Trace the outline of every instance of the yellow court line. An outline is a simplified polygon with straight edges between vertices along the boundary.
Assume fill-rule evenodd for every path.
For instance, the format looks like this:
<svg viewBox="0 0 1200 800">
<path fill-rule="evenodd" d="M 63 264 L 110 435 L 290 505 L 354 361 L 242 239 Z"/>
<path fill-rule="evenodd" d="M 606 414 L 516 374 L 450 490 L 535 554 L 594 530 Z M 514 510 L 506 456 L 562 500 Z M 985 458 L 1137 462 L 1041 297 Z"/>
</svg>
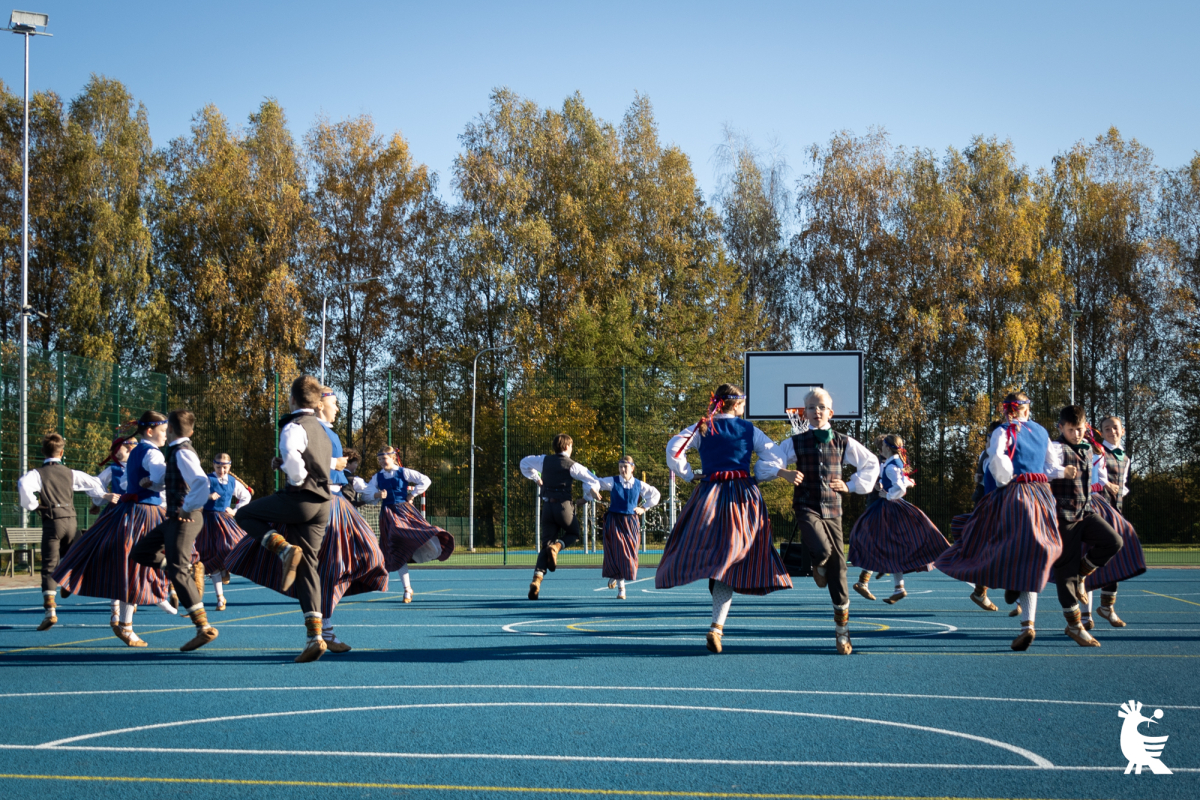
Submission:
<svg viewBox="0 0 1200 800">
<path fill-rule="evenodd" d="M 14 779 L 136 783 L 195 784 L 250 786 L 341 788 L 373 788 L 384 789 L 524 793 L 624 796 L 731 798 L 746 798 L 768 800 L 1017 800 L 1012 798 L 972 798 L 957 796 L 928 796 L 816 794 L 750 793 L 724 792 L 691 792 L 660 790 L 644 790 L 495 786 L 303 781 L 195 778 L 182 778 L 0 774 L 0 779 Z"/>
<path fill-rule="evenodd" d="M 1195 602 L 1172 596 L 1158 593 L 1143 589 L 1142 591 L 1148 594 L 1171 599 L 1190 604 L 1200 606 L 1200 603 Z"/>
</svg>

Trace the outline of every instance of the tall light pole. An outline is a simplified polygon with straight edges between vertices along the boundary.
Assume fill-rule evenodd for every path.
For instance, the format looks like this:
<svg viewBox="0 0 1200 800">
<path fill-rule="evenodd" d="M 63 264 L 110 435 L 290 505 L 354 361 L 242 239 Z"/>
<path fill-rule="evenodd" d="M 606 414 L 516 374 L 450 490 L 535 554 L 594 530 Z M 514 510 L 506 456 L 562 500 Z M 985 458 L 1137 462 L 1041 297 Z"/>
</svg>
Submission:
<svg viewBox="0 0 1200 800">
<path fill-rule="evenodd" d="M 1070 311 L 1071 319 L 1070 359 L 1070 401 L 1071 405 L 1075 405 L 1075 371 L 1074 367 L 1075 357 L 1075 324 L 1078 318 L 1083 317 L 1083 312 L 1076 310 Z"/>
<path fill-rule="evenodd" d="M 474 553 L 474 497 L 475 475 L 475 431 L 476 409 L 477 363 L 479 357 L 483 354 L 490 351 L 501 351 L 513 349 L 516 345 L 504 345 L 482 349 L 474 355 L 473 363 L 470 450 L 470 479 L 469 502 L 469 551 Z"/>
<path fill-rule="evenodd" d="M 37 13 L 13 10 L 8 30 L 24 37 L 24 112 L 22 160 L 23 164 L 22 209 L 22 269 L 21 314 L 19 441 L 19 473 L 28 469 L 28 316 L 33 313 L 28 301 L 28 252 L 29 234 L 28 211 L 29 159 L 29 37 L 37 35 L 52 36 L 36 29 L 48 26 L 48 15 Z M 23 527 L 27 521 L 26 513 L 23 508 L 21 514 Z"/>
<path fill-rule="evenodd" d="M 323 293 L 321 337 L 320 362 L 320 380 L 322 385 L 325 385 L 325 365 L 327 300 L 329 295 L 333 290 Z M 337 288 L 341 288 L 349 286 L 359 285 L 379 280 L 378 278 L 366 278 L 358 280 L 345 282 L 338 284 Z"/>
</svg>

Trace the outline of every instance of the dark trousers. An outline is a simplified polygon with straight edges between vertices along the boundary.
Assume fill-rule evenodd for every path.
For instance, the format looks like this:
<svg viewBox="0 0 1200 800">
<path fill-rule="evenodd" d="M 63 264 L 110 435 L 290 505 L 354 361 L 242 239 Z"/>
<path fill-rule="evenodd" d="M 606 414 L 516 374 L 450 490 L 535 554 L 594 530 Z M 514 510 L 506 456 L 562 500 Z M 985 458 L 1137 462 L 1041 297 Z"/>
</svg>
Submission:
<svg viewBox="0 0 1200 800">
<path fill-rule="evenodd" d="M 251 502 L 238 509 L 235 516 L 236 523 L 260 546 L 262 537 L 269 531 L 278 531 L 278 525 L 285 524 L 289 526 L 286 536 L 288 543 L 301 547 L 303 558 L 297 569 L 294 584 L 301 607 L 305 613 L 320 612 L 322 595 L 317 565 L 317 559 L 331 511 L 331 501 L 307 491 L 294 492 L 281 492 Z"/>
<path fill-rule="evenodd" d="M 202 596 L 192 576 L 192 556 L 195 541 L 203 526 L 203 511 L 197 510 L 190 513 L 190 519 L 182 520 L 177 517 L 169 517 L 145 535 L 130 552 L 130 559 L 145 566 L 164 569 L 184 609 L 189 609 L 202 602 Z"/>
<path fill-rule="evenodd" d="M 835 518 L 822 518 L 820 513 L 808 507 L 795 509 L 797 525 L 803 545 L 810 555 L 814 571 L 819 567 L 824 567 L 829 592 L 833 605 L 844 606 L 849 602 L 846 575 L 847 566 L 843 542 L 842 520 L 840 516 Z"/>
<path fill-rule="evenodd" d="M 535 569 L 543 572 L 547 570 L 549 544 L 560 539 L 564 544 L 564 549 L 573 546 L 581 540 L 580 522 L 576 515 L 573 501 L 543 500 L 540 514 L 543 546 L 538 556 Z"/>
<path fill-rule="evenodd" d="M 73 516 L 59 519 L 43 519 L 41 546 L 42 565 L 40 570 L 42 591 L 55 591 L 59 586 L 52 576 L 61 558 L 65 556 L 72 544 L 78 538 L 77 519 Z"/>
<path fill-rule="evenodd" d="M 1057 594 L 1063 608 L 1069 608 L 1078 604 L 1078 600 L 1067 585 L 1066 581 L 1079 575 L 1082 556 L 1082 544 L 1088 544 L 1087 560 L 1098 568 L 1103 566 L 1123 547 L 1123 540 L 1109 524 L 1096 514 L 1089 514 L 1076 521 L 1068 523 L 1060 518 L 1058 522 L 1063 545 L 1063 553 L 1054 564 Z"/>
</svg>

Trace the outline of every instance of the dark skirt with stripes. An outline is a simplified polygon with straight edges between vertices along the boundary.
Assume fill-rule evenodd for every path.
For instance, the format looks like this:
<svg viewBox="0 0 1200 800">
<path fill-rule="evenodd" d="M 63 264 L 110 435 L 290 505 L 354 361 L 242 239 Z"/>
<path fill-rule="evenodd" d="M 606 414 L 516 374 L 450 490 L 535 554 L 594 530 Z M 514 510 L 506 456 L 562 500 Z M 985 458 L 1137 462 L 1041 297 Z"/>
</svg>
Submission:
<svg viewBox="0 0 1200 800">
<path fill-rule="evenodd" d="M 203 527 L 195 542 L 195 548 L 207 574 L 212 574 L 225 569 L 226 558 L 241 539 L 245 536 L 245 532 L 237 525 L 232 516 L 223 511 L 203 511 Z"/>
<path fill-rule="evenodd" d="M 1134 528 L 1107 500 L 1101 493 L 1092 494 L 1092 506 L 1094 511 L 1113 527 L 1122 538 L 1123 546 L 1110 561 L 1087 577 L 1085 586 L 1089 590 L 1095 590 L 1111 583 L 1127 580 L 1145 573 L 1147 569 L 1144 555 L 1140 541 Z"/>
<path fill-rule="evenodd" d="M 1062 553 L 1062 542 L 1057 525 L 1055 501 L 1047 483 L 1014 482 L 990 493 L 977 505 L 963 529 L 962 536 L 935 560 L 935 567 L 949 576 L 970 583 L 1008 590 L 1040 592 L 1046 585 L 1052 566 Z"/>
<path fill-rule="evenodd" d="M 382 506 L 380 514 L 380 546 L 384 553 L 388 572 L 398 570 L 411 562 L 414 552 L 433 538 L 438 538 L 442 548 L 437 560 L 445 561 L 452 555 L 455 545 L 454 537 L 446 531 L 430 524 L 424 519 L 411 503 L 404 502 L 391 506 Z"/>
<path fill-rule="evenodd" d="M 881 499 L 872 503 L 858 519 L 851 532 L 848 561 L 859 569 L 895 574 L 931 571 L 937 557 L 950 546 L 937 528 L 921 510 L 902 499 L 894 500 Z"/>
<path fill-rule="evenodd" d="M 615 579 L 636 580 L 638 565 L 638 549 L 640 545 L 640 520 L 637 514 L 621 514 L 610 511 L 605 516 L 603 532 L 603 554 L 602 577 Z"/>
<path fill-rule="evenodd" d="M 166 599 L 170 591 L 169 581 L 161 570 L 143 566 L 129 559 L 129 554 L 136 543 L 164 519 L 163 507 L 137 503 L 118 503 L 107 508 L 96 521 L 72 546 L 55 571 L 54 579 L 73 594 L 117 600 L 140 605 L 154 604 Z"/>
<path fill-rule="evenodd" d="M 376 591 L 387 591 L 388 576 L 383 557 L 372 529 L 352 505 L 335 493 L 331 505 L 329 522 L 318 555 L 318 571 L 321 589 L 321 612 L 324 617 L 331 617 L 338 602 L 343 596 Z M 282 582 L 282 565 L 278 557 L 264 548 L 253 538 L 244 536 L 229 554 L 225 568 L 260 585 L 278 592 Z M 297 597 L 294 584 L 284 595 Z M 288 527 L 282 524 L 278 530 L 286 536 Z"/>
<path fill-rule="evenodd" d="M 962 514 L 954 516 L 951 520 L 950 525 L 950 541 L 957 541 L 962 537 L 962 533 L 968 520 L 969 520 L 972 514 Z"/>
<path fill-rule="evenodd" d="M 792 588 L 792 583 L 772 543 L 771 525 L 760 490 L 752 479 L 740 478 L 727 481 L 702 481 L 691 494 L 667 541 L 655 578 L 656 589 L 666 589 L 705 579 L 719 580 L 742 594 L 764 595 L 777 590 Z"/>
</svg>

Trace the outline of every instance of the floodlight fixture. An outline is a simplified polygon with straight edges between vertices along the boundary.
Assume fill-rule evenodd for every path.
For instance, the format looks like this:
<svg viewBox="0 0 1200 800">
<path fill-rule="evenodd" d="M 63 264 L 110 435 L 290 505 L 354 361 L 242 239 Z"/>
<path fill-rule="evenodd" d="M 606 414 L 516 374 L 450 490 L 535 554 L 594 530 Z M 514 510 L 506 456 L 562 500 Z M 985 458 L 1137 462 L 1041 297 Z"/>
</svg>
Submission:
<svg viewBox="0 0 1200 800">
<path fill-rule="evenodd" d="M 11 14 L 9 31 L 24 35 L 52 35 L 43 31 L 48 25 L 48 14 L 17 10 L 13 10 Z"/>
</svg>

